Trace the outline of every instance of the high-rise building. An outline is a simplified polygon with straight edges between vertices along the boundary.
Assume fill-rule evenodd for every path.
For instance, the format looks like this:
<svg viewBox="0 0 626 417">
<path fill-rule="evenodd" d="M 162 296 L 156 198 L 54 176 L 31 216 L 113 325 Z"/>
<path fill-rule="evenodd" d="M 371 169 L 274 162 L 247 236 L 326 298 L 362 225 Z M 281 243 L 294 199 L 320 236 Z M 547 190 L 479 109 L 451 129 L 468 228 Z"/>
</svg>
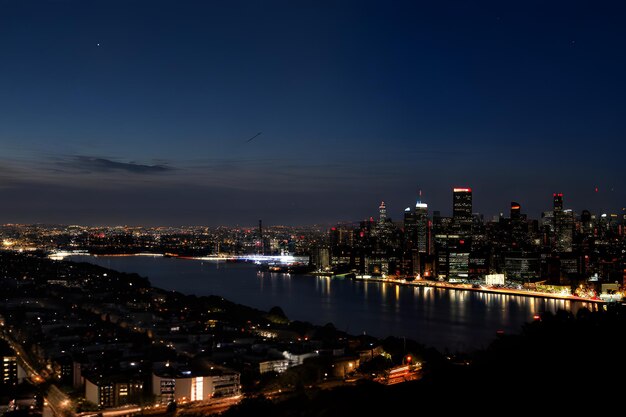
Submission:
<svg viewBox="0 0 626 417">
<path fill-rule="evenodd" d="M 331 264 L 335 265 L 340 264 L 347 264 L 351 263 L 352 249 L 355 245 L 355 230 L 353 225 L 339 224 L 329 230 L 330 260 Z"/>
<path fill-rule="evenodd" d="M 472 188 L 457 188 L 459 187 L 453 189 L 453 226 L 457 233 L 465 237 L 469 237 L 471 234 L 471 229 L 473 220 L 472 217 Z"/>
<path fill-rule="evenodd" d="M 414 215 L 416 227 L 417 247 L 419 253 L 426 254 L 431 254 L 430 231 L 430 221 L 428 217 L 428 204 L 418 201 L 415 207 L 415 211 Z"/>
<path fill-rule="evenodd" d="M 375 227 L 373 231 L 374 242 L 374 251 L 381 253 L 387 251 L 396 242 L 396 234 L 395 232 L 396 228 L 391 219 L 387 214 L 386 206 L 384 201 L 382 201 L 379 207 L 379 220 L 375 223 Z"/>
<path fill-rule="evenodd" d="M 404 227 L 405 247 L 408 249 L 412 249 L 416 247 L 417 243 L 417 228 L 415 212 L 410 208 L 412 207 L 407 207 L 404 212 L 404 221 L 403 223 Z"/>
<path fill-rule="evenodd" d="M 424 257 L 431 253 L 431 224 L 428 215 L 428 205 L 422 202 L 418 199 L 414 208 L 408 207 L 405 209 L 404 218 L 405 253 L 404 254 L 404 269 L 413 275 L 420 275 L 424 272 L 422 267 Z"/>
<path fill-rule="evenodd" d="M 453 188 L 453 218 L 460 220 L 471 219 L 472 215 L 472 188 Z"/>
<path fill-rule="evenodd" d="M 570 210 L 564 210 L 563 197 L 563 193 L 553 193 L 553 210 L 554 232 L 554 248 L 560 252 L 571 252 L 573 243 L 574 213 Z"/>
<path fill-rule="evenodd" d="M 506 273 L 508 279 L 527 282 L 534 281 L 539 277 L 540 265 L 540 256 L 536 253 L 521 251 L 511 251 L 504 254 L 504 270 Z"/>
<path fill-rule="evenodd" d="M 316 267 L 318 271 L 322 271 L 328 269 L 330 266 L 330 252 L 328 248 L 324 247 L 316 247 L 312 249 L 310 259 L 310 264 L 315 267 Z"/>
<path fill-rule="evenodd" d="M 521 213 L 521 205 L 516 202 L 511 202 L 510 215 L 510 224 L 511 244 L 517 251 L 523 245 L 530 240 L 528 233 L 529 228 L 528 227 L 527 216 Z"/>
<path fill-rule="evenodd" d="M 471 243 L 467 240 L 459 235 L 447 234 L 435 235 L 435 246 L 437 270 L 438 278 L 454 282 L 459 280 L 463 280 L 469 278 L 469 265 L 470 249 Z"/>
<path fill-rule="evenodd" d="M 511 202 L 510 212 L 510 216 L 511 220 L 519 220 L 521 217 L 521 206 L 519 203 L 515 202 Z"/>
<path fill-rule="evenodd" d="M 580 217 L 581 228 L 581 232 L 585 238 L 589 238 L 593 237 L 594 231 L 594 224 L 592 215 L 589 210 L 583 210 Z"/>
<path fill-rule="evenodd" d="M 437 272 L 438 278 L 451 281 L 462 280 L 469 278 L 469 257 L 470 253 L 473 218 L 472 211 L 472 188 L 453 188 L 453 217 L 448 219 L 433 215 L 433 239 L 435 250 Z"/>
<path fill-rule="evenodd" d="M 563 193 L 554 193 L 553 196 L 553 210 L 556 211 L 562 211 L 563 209 Z"/>
<path fill-rule="evenodd" d="M 381 203 L 379 207 L 379 222 L 385 222 L 387 218 L 387 213 L 386 206 L 384 201 L 381 201 Z"/>
<path fill-rule="evenodd" d="M 575 222 L 575 215 L 571 209 L 566 209 L 558 213 L 555 217 L 557 221 L 557 234 L 556 249 L 561 252 L 572 252 L 573 248 L 573 238 Z"/>
</svg>

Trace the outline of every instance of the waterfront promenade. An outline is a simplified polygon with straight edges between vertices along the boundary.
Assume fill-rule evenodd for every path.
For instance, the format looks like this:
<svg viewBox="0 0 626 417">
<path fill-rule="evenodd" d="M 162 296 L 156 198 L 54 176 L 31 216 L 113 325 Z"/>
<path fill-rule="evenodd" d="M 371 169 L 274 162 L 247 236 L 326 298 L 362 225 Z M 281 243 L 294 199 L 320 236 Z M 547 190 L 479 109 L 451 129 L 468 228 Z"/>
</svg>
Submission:
<svg viewBox="0 0 626 417">
<path fill-rule="evenodd" d="M 528 297 L 585 302 L 601 304 L 607 303 L 601 299 L 589 298 L 584 298 L 569 294 L 563 294 L 542 292 L 523 289 L 499 288 L 481 286 L 476 288 L 470 284 L 460 284 L 428 280 L 421 280 L 408 281 L 401 279 L 394 279 L 386 277 L 377 277 L 357 275 L 354 279 L 366 282 L 376 282 L 406 286 L 427 287 L 441 288 L 445 289 L 489 293 L 511 295 L 516 295 Z"/>
</svg>

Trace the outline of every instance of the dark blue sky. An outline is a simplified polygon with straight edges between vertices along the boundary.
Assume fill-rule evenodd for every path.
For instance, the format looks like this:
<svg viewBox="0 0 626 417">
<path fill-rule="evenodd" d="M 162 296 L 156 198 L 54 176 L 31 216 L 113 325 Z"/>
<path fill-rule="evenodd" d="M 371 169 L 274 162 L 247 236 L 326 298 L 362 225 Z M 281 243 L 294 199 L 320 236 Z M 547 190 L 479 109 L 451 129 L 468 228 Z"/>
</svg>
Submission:
<svg viewBox="0 0 626 417">
<path fill-rule="evenodd" d="M 375 213 L 380 200 L 386 200 L 392 218 L 399 219 L 404 208 L 414 203 L 419 187 L 431 208 L 450 214 L 453 185 L 471 186 L 474 190 L 474 210 L 489 216 L 505 210 L 513 199 L 533 218 L 550 207 L 552 192 L 564 192 L 566 207 L 619 212 L 625 202 L 626 98 L 626 7 L 623 2 L 573 1 L 431 1 L 427 2 L 309 1 L 57 1 L 0 0 L 0 222 L 54 222 L 96 224 L 253 224 L 261 217 L 267 224 L 328 222 L 360 219 Z"/>
</svg>

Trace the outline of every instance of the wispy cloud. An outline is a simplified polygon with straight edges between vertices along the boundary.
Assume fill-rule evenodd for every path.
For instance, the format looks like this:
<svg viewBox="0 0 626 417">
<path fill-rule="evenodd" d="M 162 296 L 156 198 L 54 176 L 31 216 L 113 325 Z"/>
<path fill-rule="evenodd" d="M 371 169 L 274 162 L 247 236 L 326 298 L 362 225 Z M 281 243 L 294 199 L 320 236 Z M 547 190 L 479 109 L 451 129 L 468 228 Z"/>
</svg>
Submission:
<svg viewBox="0 0 626 417">
<path fill-rule="evenodd" d="M 176 170 L 175 168 L 162 164 L 149 165 L 132 162 L 120 162 L 100 157 L 86 156 L 72 156 L 59 160 L 56 165 L 62 169 L 69 169 L 87 173 L 122 172 L 137 174 L 158 174 Z"/>
<path fill-rule="evenodd" d="M 270 155 L 254 158 L 242 155 L 234 155 L 186 159 L 157 159 L 133 160 L 117 156 L 81 154 L 58 154 L 50 153 L 26 155 L 18 159 L 0 160 L 0 167 L 4 165 L 11 169 L 4 174 L 0 169 L 0 185 L 9 186 L 19 183 L 57 184 L 64 187 L 108 189 L 136 188 L 140 187 L 155 188 L 171 186 L 182 188 L 198 187 L 206 189 L 227 189 L 248 192 L 262 190 L 266 191 L 299 192 L 303 190 L 324 191 L 331 187 L 347 189 L 361 187 L 365 184 L 388 188 L 394 186 L 400 178 L 408 178 L 420 175 L 425 156 L 430 155 L 438 162 L 443 158 L 434 151 L 426 151 L 419 156 L 420 163 L 416 166 L 414 154 L 396 158 L 393 163 L 377 160 L 374 155 L 360 155 L 356 157 L 337 156 L 320 160 L 301 154 L 289 158 Z M 457 157 L 455 151 L 450 151 L 451 156 Z"/>
</svg>

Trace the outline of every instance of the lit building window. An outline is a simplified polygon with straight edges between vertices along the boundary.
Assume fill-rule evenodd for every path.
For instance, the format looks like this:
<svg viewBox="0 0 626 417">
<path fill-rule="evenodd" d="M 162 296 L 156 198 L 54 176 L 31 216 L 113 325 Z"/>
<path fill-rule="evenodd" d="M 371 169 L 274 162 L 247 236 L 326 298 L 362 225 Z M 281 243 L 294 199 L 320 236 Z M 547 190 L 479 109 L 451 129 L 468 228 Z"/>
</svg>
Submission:
<svg viewBox="0 0 626 417">
<path fill-rule="evenodd" d="M 199 401 L 203 400 L 203 377 L 197 377 L 192 379 L 191 400 L 192 401 Z"/>
</svg>

